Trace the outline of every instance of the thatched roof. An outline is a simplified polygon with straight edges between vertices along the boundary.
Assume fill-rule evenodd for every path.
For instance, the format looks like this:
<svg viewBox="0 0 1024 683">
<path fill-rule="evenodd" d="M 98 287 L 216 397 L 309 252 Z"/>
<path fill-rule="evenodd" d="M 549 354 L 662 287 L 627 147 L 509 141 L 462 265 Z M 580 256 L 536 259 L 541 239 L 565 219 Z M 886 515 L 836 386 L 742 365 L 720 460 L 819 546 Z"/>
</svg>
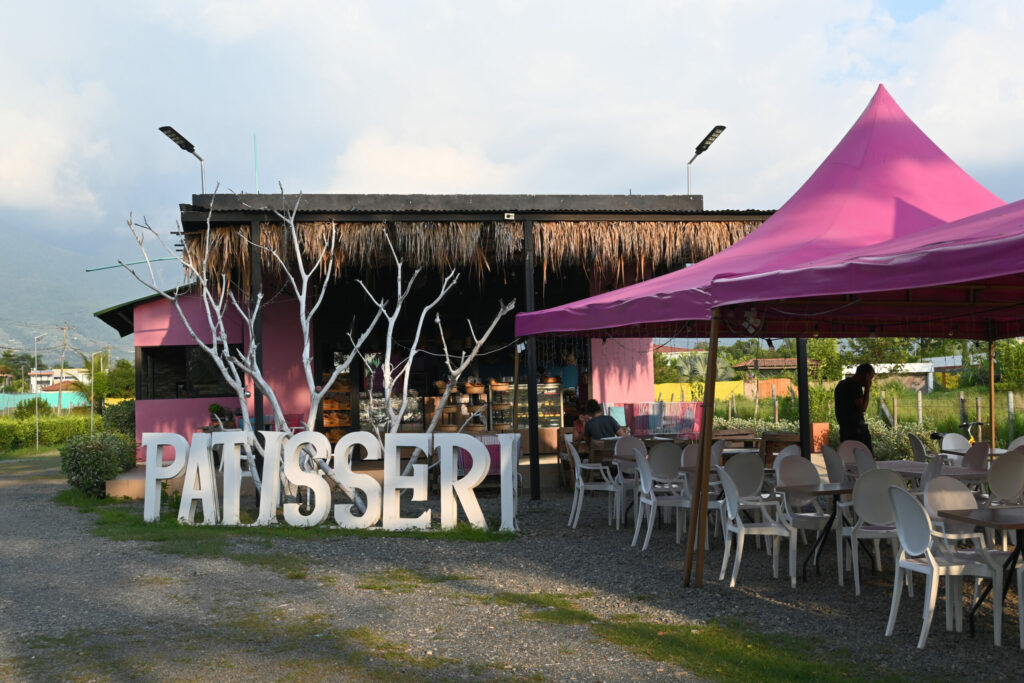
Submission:
<svg viewBox="0 0 1024 683">
<path fill-rule="evenodd" d="M 339 195 L 289 196 L 250 195 L 225 197 L 198 196 L 182 207 L 186 254 L 197 261 L 207 255 L 213 271 L 235 270 L 244 277 L 248 272 L 250 220 L 260 220 L 260 244 L 265 250 L 262 266 L 272 272 L 276 266 L 275 252 L 288 260 L 281 224 L 271 212 L 300 203 L 302 210 L 297 219 L 300 245 L 306 258 L 315 258 L 329 241 L 331 230 L 335 228 L 333 277 L 345 269 L 372 269 L 392 261 L 385 234 L 408 266 L 442 270 L 463 269 L 478 277 L 523 263 L 524 218 L 533 220 L 535 265 L 545 276 L 568 269 L 614 274 L 614 281 L 622 281 L 627 271 L 643 279 L 655 271 L 681 267 L 724 249 L 753 230 L 770 215 L 770 211 L 704 212 L 700 196 L 446 195 Z M 204 229 L 208 217 L 213 227 L 208 244 Z"/>
</svg>

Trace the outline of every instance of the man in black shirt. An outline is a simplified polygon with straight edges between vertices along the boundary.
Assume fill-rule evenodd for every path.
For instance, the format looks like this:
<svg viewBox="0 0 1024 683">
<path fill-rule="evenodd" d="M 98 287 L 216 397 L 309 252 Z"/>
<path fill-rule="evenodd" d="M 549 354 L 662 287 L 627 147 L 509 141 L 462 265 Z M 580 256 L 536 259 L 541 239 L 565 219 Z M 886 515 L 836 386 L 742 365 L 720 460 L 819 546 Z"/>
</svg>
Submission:
<svg viewBox="0 0 1024 683">
<path fill-rule="evenodd" d="M 589 399 L 585 407 L 585 412 L 591 416 L 584 429 L 584 436 L 588 444 L 593 440 L 606 438 L 614 436 L 624 436 L 626 432 L 625 428 L 619 425 L 615 419 L 609 416 L 603 414 L 603 410 L 600 404 L 595 400 Z"/>
<path fill-rule="evenodd" d="M 854 375 L 846 378 L 837 384 L 834 395 L 835 403 L 835 411 L 840 430 L 840 441 L 851 440 L 859 440 L 872 449 L 871 437 L 864 419 L 864 414 L 868 406 L 870 389 L 875 375 L 874 367 L 866 363 L 858 366 Z"/>
</svg>

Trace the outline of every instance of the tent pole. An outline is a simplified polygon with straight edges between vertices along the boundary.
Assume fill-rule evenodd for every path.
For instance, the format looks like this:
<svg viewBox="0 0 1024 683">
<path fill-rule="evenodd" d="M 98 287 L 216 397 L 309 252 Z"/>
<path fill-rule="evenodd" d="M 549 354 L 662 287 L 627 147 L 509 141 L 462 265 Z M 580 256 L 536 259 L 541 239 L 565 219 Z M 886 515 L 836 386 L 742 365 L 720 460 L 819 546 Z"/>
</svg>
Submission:
<svg viewBox="0 0 1024 683">
<path fill-rule="evenodd" d="M 704 558 L 704 548 L 707 529 L 708 488 L 710 466 L 710 449 L 712 441 L 715 398 L 715 379 L 717 375 L 717 359 L 719 330 L 721 315 L 719 308 L 715 308 L 712 315 L 706 375 L 703 411 L 700 434 L 700 454 L 694 487 L 694 491 L 687 538 L 684 577 L 684 585 L 691 585 L 692 570 L 695 551 L 697 556 L 697 565 L 694 586 L 702 587 Z"/>
<path fill-rule="evenodd" d="M 996 424 L 995 401 L 995 364 L 994 353 L 995 355 L 994 341 L 990 341 L 988 351 L 989 373 L 989 406 L 990 428 L 990 449 L 996 448 Z"/>
<path fill-rule="evenodd" d="M 796 341 L 797 356 L 798 388 L 799 431 L 801 454 L 807 459 L 811 459 L 811 434 L 809 410 L 809 392 L 808 369 L 807 340 L 799 337 Z"/>
</svg>

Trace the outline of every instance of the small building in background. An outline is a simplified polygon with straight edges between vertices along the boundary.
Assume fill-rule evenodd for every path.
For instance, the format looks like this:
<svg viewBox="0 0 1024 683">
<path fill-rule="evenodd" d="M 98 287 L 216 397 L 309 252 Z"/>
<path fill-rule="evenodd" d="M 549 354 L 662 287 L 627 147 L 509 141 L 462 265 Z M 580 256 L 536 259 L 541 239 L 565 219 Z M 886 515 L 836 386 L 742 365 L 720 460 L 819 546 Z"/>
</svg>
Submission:
<svg viewBox="0 0 1024 683">
<path fill-rule="evenodd" d="M 930 361 L 896 364 L 873 364 L 876 374 L 875 382 L 882 382 L 896 379 L 907 388 L 914 391 L 921 391 L 927 393 L 933 391 L 935 383 L 935 368 Z M 844 376 L 854 375 L 856 369 L 856 365 L 846 365 L 843 370 Z"/>
</svg>

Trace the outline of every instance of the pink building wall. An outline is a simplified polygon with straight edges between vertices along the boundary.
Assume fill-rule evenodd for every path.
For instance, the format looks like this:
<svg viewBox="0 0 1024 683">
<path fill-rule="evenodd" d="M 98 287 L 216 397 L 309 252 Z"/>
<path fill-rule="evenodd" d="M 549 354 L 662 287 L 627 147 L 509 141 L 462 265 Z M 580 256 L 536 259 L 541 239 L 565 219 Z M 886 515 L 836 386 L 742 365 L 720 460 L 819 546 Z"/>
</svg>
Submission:
<svg viewBox="0 0 1024 683">
<path fill-rule="evenodd" d="M 592 380 L 590 391 L 591 397 L 602 403 L 612 402 L 619 403 L 650 402 L 655 400 L 654 391 L 653 342 L 651 338 L 630 339 L 622 338 L 610 338 L 606 340 L 594 339 L 591 343 L 591 358 Z"/>
<path fill-rule="evenodd" d="M 301 329 L 298 322 L 297 303 L 294 299 L 278 299 L 265 307 L 263 321 L 263 353 L 264 375 L 274 389 L 286 414 L 301 414 L 304 420 L 309 408 L 309 394 L 301 365 Z M 143 432 L 170 432 L 180 434 L 187 438 L 209 424 L 209 405 L 216 402 L 233 411 L 239 407 L 237 396 L 228 395 L 221 397 L 136 400 L 136 438 L 140 443 Z M 162 298 L 135 306 L 133 314 L 135 329 L 135 347 L 164 346 L 190 346 L 194 343 L 173 304 Z M 197 297 L 182 297 L 182 307 L 200 338 L 208 341 L 211 337 L 201 302 Z M 230 313 L 226 327 L 230 343 L 248 343 L 245 327 L 237 313 Z M 271 414 L 269 401 L 264 401 L 264 413 Z M 253 404 L 250 398 L 249 409 L 253 415 Z"/>
</svg>

